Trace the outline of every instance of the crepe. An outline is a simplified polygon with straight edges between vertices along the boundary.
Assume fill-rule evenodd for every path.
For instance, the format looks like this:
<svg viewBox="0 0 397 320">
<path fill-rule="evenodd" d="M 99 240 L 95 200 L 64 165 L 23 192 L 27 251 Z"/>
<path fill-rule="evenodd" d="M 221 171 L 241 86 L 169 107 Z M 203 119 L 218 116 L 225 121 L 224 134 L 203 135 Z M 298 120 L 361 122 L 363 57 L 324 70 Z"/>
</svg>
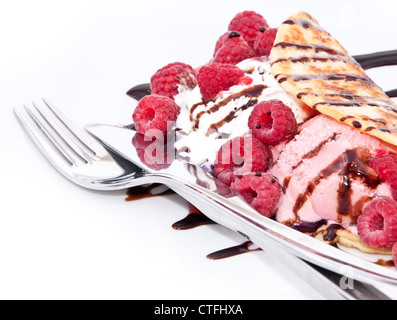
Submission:
<svg viewBox="0 0 397 320">
<path fill-rule="evenodd" d="M 359 64 L 352 58 L 339 42 L 320 26 L 316 20 L 308 13 L 301 12 L 294 15 L 280 25 L 270 56 L 272 73 L 283 89 L 303 102 L 310 107 L 320 112 L 357 129 L 364 133 L 372 135 L 392 145 L 397 147 L 397 106 L 384 92 L 381 88 L 374 83 Z"/>
<path fill-rule="evenodd" d="M 334 231 L 334 236 L 328 239 L 332 227 L 325 225 L 318 228 L 313 235 L 313 237 L 319 240 L 328 243 L 326 244 L 334 245 L 338 243 L 345 247 L 350 248 L 354 248 L 364 253 L 375 254 L 388 255 L 388 256 L 392 255 L 392 249 L 387 249 L 377 248 L 369 246 L 362 242 L 358 235 L 353 233 L 348 230 L 342 228 Z"/>
</svg>

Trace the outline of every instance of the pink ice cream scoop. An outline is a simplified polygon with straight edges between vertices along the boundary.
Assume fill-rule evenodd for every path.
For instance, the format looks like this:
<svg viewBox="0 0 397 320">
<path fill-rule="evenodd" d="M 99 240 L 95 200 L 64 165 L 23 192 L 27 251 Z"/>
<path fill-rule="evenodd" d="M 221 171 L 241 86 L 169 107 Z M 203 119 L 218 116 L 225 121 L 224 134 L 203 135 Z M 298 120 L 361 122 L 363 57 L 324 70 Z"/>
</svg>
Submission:
<svg viewBox="0 0 397 320">
<path fill-rule="evenodd" d="M 305 223 L 313 223 L 323 220 L 327 221 L 331 220 L 344 224 L 350 224 L 355 222 L 365 204 L 375 197 L 382 196 L 391 196 L 390 188 L 385 184 L 381 183 L 376 173 L 369 165 L 369 161 L 374 152 L 380 149 L 387 149 L 386 145 L 381 141 L 334 120 L 324 115 L 318 115 L 303 124 L 293 139 L 278 146 L 273 150 L 276 161 L 269 172 L 278 179 L 284 190 L 284 194 L 276 215 L 276 220 L 285 224 L 298 226 Z"/>
</svg>

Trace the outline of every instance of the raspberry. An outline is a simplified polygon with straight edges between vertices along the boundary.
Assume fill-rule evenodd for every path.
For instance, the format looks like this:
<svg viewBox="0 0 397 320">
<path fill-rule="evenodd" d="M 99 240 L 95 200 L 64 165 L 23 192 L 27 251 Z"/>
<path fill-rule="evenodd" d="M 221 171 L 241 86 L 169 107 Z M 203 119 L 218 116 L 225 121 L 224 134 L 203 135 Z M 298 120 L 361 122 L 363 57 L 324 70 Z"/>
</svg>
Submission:
<svg viewBox="0 0 397 320">
<path fill-rule="evenodd" d="M 265 171 L 268 169 L 272 162 L 272 153 L 267 147 L 258 140 L 247 135 L 246 137 L 238 137 L 231 140 L 224 144 L 219 151 L 214 166 L 214 175 L 221 181 L 228 186 L 230 186 L 232 182 L 236 177 L 250 172 Z"/>
<path fill-rule="evenodd" d="M 390 173 L 397 172 L 397 155 L 393 153 L 389 153 L 379 152 L 379 154 L 377 155 L 372 159 L 370 164 L 373 169 L 375 169 L 378 174 L 378 175 L 382 182 L 386 182 Z"/>
<path fill-rule="evenodd" d="M 164 136 L 173 127 L 181 108 L 171 99 L 160 95 L 152 94 L 145 97 L 140 100 L 133 114 L 133 119 L 137 131 L 143 135 L 156 136 L 163 134 Z"/>
<path fill-rule="evenodd" d="M 278 28 L 272 28 L 264 29 L 266 28 L 261 28 L 256 39 L 253 47 L 255 51 L 258 56 L 269 56 L 275 40 Z"/>
<path fill-rule="evenodd" d="M 393 258 L 395 267 L 397 268 L 397 242 L 396 242 L 393 247 L 392 250 Z"/>
<path fill-rule="evenodd" d="M 220 36 L 216 43 L 215 48 L 213 55 L 214 58 L 218 50 L 222 47 L 224 42 L 228 37 L 228 36 L 230 33 L 230 31 L 228 31 L 226 32 Z"/>
<path fill-rule="evenodd" d="M 167 169 L 172 163 L 174 159 L 174 155 L 167 148 L 167 144 L 163 136 L 146 136 L 139 133 L 136 133 L 132 139 L 132 143 L 136 150 L 138 156 L 143 164 L 152 169 L 158 171 L 158 170 Z"/>
<path fill-rule="evenodd" d="M 235 31 L 239 32 L 250 46 L 253 47 L 258 32 L 261 27 L 269 28 L 269 26 L 263 16 L 253 11 L 244 11 L 237 14 L 231 21 L 228 27 L 228 30 Z"/>
<path fill-rule="evenodd" d="M 194 69 L 189 65 L 180 62 L 176 62 L 167 65 L 157 71 L 151 78 L 151 92 L 154 94 L 163 95 L 168 97 L 172 99 L 178 92 L 178 85 L 181 85 L 187 88 L 192 89 L 197 85 L 196 77 Z"/>
<path fill-rule="evenodd" d="M 213 64 L 205 65 L 198 70 L 197 77 L 198 84 L 203 100 L 207 101 L 215 99 L 218 93 L 222 91 L 227 90 L 234 85 L 237 85 L 242 77 L 244 76 L 244 71 L 239 68 L 235 66 L 226 64 L 215 63 Z"/>
<path fill-rule="evenodd" d="M 248 44 L 240 35 L 239 33 L 234 31 L 235 32 L 230 32 L 226 39 L 224 40 L 222 45 L 217 51 L 211 63 L 221 63 L 236 64 L 246 59 L 251 58 L 256 56 L 255 52 Z"/>
<path fill-rule="evenodd" d="M 277 180 L 268 174 L 259 172 L 257 173 L 250 173 L 234 180 L 231 186 L 237 192 L 255 209 L 261 214 L 267 217 L 272 217 L 277 209 L 282 192 L 282 190 Z"/>
<path fill-rule="evenodd" d="M 278 100 L 271 100 L 269 101 L 265 101 L 260 103 L 255 106 L 249 118 L 248 125 L 251 130 L 254 137 L 266 144 L 273 145 L 293 135 L 296 129 L 297 123 L 294 114 L 291 109 L 282 102 Z"/>
<path fill-rule="evenodd" d="M 369 246 L 384 249 L 390 249 L 397 241 L 397 202 L 389 198 L 383 197 L 371 201 L 367 206 L 365 206 L 361 215 L 357 221 L 357 230 L 362 241 Z"/>
<path fill-rule="evenodd" d="M 380 152 L 371 160 L 370 165 L 377 173 L 381 181 L 387 183 L 390 187 L 392 193 L 393 199 L 397 201 L 397 155 L 393 153 Z"/>
</svg>

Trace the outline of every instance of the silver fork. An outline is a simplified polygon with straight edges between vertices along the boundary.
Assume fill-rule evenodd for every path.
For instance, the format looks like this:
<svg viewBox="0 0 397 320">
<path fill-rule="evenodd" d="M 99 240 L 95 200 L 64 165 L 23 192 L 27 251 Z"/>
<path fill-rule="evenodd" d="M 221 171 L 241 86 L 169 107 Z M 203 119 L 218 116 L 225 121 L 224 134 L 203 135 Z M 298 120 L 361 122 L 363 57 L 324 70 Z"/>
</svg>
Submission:
<svg viewBox="0 0 397 320">
<path fill-rule="evenodd" d="M 272 253 L 286 266 L 303 278 L 314 288 L 330 299 L 347 299 L 351 300 L 362 299 L 389 299 L 384 294 L 371 285 L 355 280 L 356 285 L 348 290 L 343 290 L 340 286 L 341 275 L 317 266 L 311 266 L 303 260 L 291 254 L 276 241 L 257 226 L 260 222 L 250 212 L 199 186 L 193 186 L 182 181 L 176 176 L 151 172 L 148 168 L 142 169 L 143 165 L 138 166 L 104 148 L 101 143 L 69 120 L 51 103 L 43 98 L 43 104 L 39 105 L 35 103 L 30 107 L 24 106 L 14 110 L 17 117 L 37 146 L 52 165 L 69 180 L 83 187 L 96 190 L 118 190 L 141 185 L 155 183 L 163 183 L 192 203 L 215 221 L 243 235 L 249 235 L 253 242 L 266 251 Z M 177 163 L 177 170 L 182 170 L 181 163 Z M 214 182 L 209 178 L 208 183 Z"/>
<path fill-rule="evenodd" d="M 130 162 L 126 165 L 125 160 L 107 150 L 94 138 L 84 130 L 79 127 L 71 121 L 47 99 L 43 98 L 43 103 L 39 104 L 33 102 L 31 107 L 25 105 L 14 109 L 15 114 L 36 145 L 47 159 L 61 174 L 74 183 L 86 188 L 96 190 L 120 190 L 139 185 L 150 183 L 145 176 L 145 172 Z"/>
</svg>

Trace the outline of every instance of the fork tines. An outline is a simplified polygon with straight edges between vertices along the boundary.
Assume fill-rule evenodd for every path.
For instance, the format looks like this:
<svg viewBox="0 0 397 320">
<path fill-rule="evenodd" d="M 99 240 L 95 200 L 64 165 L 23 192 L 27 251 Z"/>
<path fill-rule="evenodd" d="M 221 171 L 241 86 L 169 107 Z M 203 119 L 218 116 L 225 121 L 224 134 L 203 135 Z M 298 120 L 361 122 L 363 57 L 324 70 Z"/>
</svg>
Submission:
<svg viewBox="0 0 397 320">
<path fill-rule="evenodd" d="M 21 108 L 15 109 L 15 113 L 25 128 L 41 150 L 53 163 L 55 154 L 70 166 L 77 166 L 81 164 L 89 164 L 101 157 L 107 155 L 106 150 L 92 137 L 86 132 L 78 127 L 67 118 L 51 103 L 47 99 L 43 98 L 43 104 L 32 103 L 31 108 L 25 105 Z"/>
</svg>

